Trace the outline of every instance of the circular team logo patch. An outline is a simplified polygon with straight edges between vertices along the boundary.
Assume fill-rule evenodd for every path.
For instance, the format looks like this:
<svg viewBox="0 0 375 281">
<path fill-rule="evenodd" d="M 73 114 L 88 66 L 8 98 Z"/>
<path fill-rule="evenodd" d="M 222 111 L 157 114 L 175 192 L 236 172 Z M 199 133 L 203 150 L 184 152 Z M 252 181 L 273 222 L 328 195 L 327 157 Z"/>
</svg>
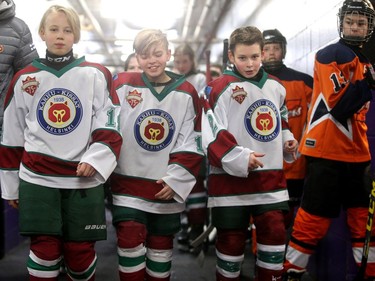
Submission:
<svg viewBox="0 0 375 281">
<path fill-rule="evenodd" d="M 250 136 L 258 141 L 265 142 L 271 141 L 277 137 L 280 132 L 279 112 L 276 107 L 271 101 L 267 100 L 258 100 L 249 107 L 245 115 L 245 127 Z"/>
<path fill-rule="evenodd" d="M 170 114 L 164 111 L 157 109 L 150 109 L 140 114 L 137 118 L 134 127 L 134 134 L 137 142 L 140 146 L 146 150 L 151 151 L 159 151 L 163 149 L 169 145 L 173 137 L 175 130 L 175 124 Z"/>
<path fill-rule="evenodd" d="M 65 135 L 75 130 L 81 121 L 83 113 L 82 105 L 78 97 L 72 92 L 66 89 L 56 88 L 48 91 L 42 96 L 38 103 L 37 114 L 37 118 L 40 125 L 45 131 L 54 135 Z"/>
</svg>

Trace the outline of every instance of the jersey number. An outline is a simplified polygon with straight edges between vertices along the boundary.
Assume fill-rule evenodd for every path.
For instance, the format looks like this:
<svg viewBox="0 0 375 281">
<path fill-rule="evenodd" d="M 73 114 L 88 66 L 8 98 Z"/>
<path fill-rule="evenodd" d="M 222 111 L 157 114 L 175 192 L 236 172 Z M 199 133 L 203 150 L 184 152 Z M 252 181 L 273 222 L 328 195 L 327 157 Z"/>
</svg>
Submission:
<svg viewBox="0 0 375 281">
<path fill-rule="evenodd" d="M 344 77 L 341 71 L 340 74 L 340 78 L 339 76 L 338 78 L 336 73 L 332 73 L 330 77 L 330 78 L 333 83 L 335 93 L 339 92 L 341 88 L 343 88 L 347 82 Z M 340 84 L 339 80 L 344 80 L 344 83 L 342 84 Z"/>
<path fill-rule="evenodd" d="M 114 109 L 111 109 L 107 111 L 108 120 L 106 124 L 107 127 L 114 127 L 112 128 L 116 127 L 115 113 Z M 119 124 L 119 122 L 116 123 Z"/>
</svg>

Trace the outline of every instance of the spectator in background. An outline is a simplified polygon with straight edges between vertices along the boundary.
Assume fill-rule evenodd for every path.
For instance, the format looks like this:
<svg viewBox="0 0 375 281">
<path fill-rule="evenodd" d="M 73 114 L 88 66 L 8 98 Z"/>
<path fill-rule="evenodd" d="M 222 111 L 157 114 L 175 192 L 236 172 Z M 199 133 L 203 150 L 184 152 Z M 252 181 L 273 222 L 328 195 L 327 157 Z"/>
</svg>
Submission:
<svg viewBox="0 0 375 281">
<path fill-rule="evenodd" d="M 287 42 L 285 37 L 277 29 L 263 30 L 263 35 L 264 43 L 262 65 L 266 72 L 279 78 L 286 89 L 286 98 L 285 102 L 288 110 L 288 121 L 289 127 L 295 138 L 300 142 L 302 137 L 303 132 L 307 124 L 307 115 L 308 109 L 311 99 L 313 83 L 313 79 L 310 75 L 297 71 L 286 66 L 283 62 L 287 49 Z M 284 171 L 287 182 L 287 186 L 289 195 L 289 204 L 290 210 L 286 216 L 285 221 L 286 227 L 289 228 L 293 220 L 295 209 L 299 206 L 303 190 L 304 179 L 306 172 L 306 160 L 304 156 L 299 155 L 298 159 L 292 163 L 288 163 L 284 161 Z"/>
<path fill-rule="evenodd" d="M 38 57 L 37 51 L 33 43 L 32 37 L 29 28 L 25 22 L 15 16 L 16 12 L 15 11 L 16 7 L 13 0 L 0 1 L 0 44 L 1 48 L 0 65 L 0 135 L 1 137 L 3 119 L 4 101 L 11 80 L 14 74 L 18 71 L 31 63 L 33 59 Z"/>
<path fill-rule="evenodd" d="M 38 58 L 38 54 L 33 42 L 29 28 L 25 22 L 15 16 L 16 5 L 12 0 L 0 0 L 0 53 L 1 51 L 0 60 L 0 138 L 1 140 L 4 111 L 4 102 L 12 77 L 16 72 L 30 64 L 34 58 Z M 3 217 L 12 214 L 11 212 L 3 213 L 3 202 L 0 202 L 0 231 L 3 232 L 5 227 Z M 0 244 L 0 259 L 4 253 L 4 245 Z"/>
<path fill-rule="evenodd" d="M 133 72 L 142 72 L 142 70 L 139 65 L 136 57 L 135 53 L 131 53 L 127 58 L 124 65 L 124 71 Z"/>
<path fill-rule="evenodd" d="M 212 64 L 210 67 L 211 75 L 211 79 L 213 80 L 219 77 L 223 74 L 222 71 L 222 66 L 219 64 Z"/>
<path fill-rule="evenodd" d="M 300 152 L 307 157 L 307 172 L 302 201 L 295 218 L 290 240 L 287 250 L 284 266 L 287 272 L 286 280 L 301 280 L 307 266 L 310 257 L 326 234 L 333 218 L 339 217 L 342 207 L 345 211 L 346 219 L 350 232 L 354 259 L 359 267 L 361 263 L 369 204 L 369 194 L 371 187 L 367 178 L 367 170 L 370 163 L 370 155 L 369 146 L 366 134 L 367 128 L 365 123 L 370 101 L 373 97 L 372 92 L 375 87 L 375 82 L 368 70 L 369 61 L 362 53 L 362 46 L 370 37 L 374 29 L 375 11 L 369 0 L 345 0 L 337 13 L 340 40 L 323 48 L 316 53 L 314 66 L 314 84 L 311 105 L 308 116 L 308 124 L 303 136 L 300 146 Z M 364 280 L 375 280 L 374 242 L 370 241 L 369 256 Z"/>
<path fill-rule="evenodd" d="M 179 74 L 183 74 L 188 82 L 190 82 L 195 88 L 198 93 L 203 90 L 206 85 L 206 79 L 205 75 L 197 70 L 196 65 L 195 56 L 195 52 L 189 44 L 183 44 L 175 47 L 173 66 L 174 64 L 174 70 L 178 72 Z"/>
</svg>

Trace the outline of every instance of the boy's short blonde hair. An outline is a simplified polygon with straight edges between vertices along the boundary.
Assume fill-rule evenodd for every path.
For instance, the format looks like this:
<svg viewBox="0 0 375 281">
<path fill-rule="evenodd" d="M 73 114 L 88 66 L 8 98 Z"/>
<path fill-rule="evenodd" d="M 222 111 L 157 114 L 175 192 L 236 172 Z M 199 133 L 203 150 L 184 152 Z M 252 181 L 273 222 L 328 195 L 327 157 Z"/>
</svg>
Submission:
<svg viewBox="0 0 375 281">
<path fill-rule="evenodd" d="M 245 27 L 241 27 L 234 30 L 231 34 L 229 40 L 229 50 L 233 53 L 237 44 L 252 45 L 257 43 L 260 45 L 261 49 L 262 50 L 264 46 L 263 36 L 261 31 L 256 27 L 252 26 L 247 26 Z"/>
<path fill-rule="evenodd" d="M 133 47 L 136 53 L 140 55 L 144 55 L 149 53 L 152 46 L 160 44 L 161 45 L 168 51 L 168 47 L 169 43 L 165 34 L 161 31 L 157 29 L 144 29 L 137 34 L 134 40 Z"/>
<path fill-rule="evenodd" d="M 74 37 L 74 43 L 78 43 L 80 39 L 81 33 L 81 26 L 79 17 L 76 11 L 71 8 L 58 5 L 53 5 L 47 9 L 42 18 L 40 23 L 38 32 L 40 36 L 45 30 L 45 25 L 47 17 L 52 13 L 54 13 L 61 12 L 65 14 L 67 18 L 67 20 L 72 30 Z"/>
</svg>

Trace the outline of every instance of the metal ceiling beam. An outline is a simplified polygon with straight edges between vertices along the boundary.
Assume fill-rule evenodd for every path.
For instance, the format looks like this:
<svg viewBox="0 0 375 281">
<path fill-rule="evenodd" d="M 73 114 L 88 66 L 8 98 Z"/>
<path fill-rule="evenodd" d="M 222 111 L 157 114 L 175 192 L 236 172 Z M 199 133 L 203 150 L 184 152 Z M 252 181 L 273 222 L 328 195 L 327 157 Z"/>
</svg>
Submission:
<svg viewBox="0 0 375 281">
<path fill-rule="evenodd" d="M 90 9 L 86 0 L 72 0 L 74 1 L 78 1 L 78 2 L 82 9 L 84 13 L 91 22 L 94 28 L 95 32 L 99 37 L 104 46 L 106 51 L 106 55 L 111 59 L 114 65 L 122 65 L 121 58 L 115 56 L 113 50 L 112 46 L 108 43 L 108 41 L 105 37 L 104 33 L 98 21 L 92 13 Z"/>
<path fill-rule="evenodd" d="M 191 17 L 194 5 L 195 5 L 196 0 L 189 0 L 188 6 L 187 8 L 185 17 L 184 22 L 183 28 L 181 36 L 182 37 L 182 41 L 184 41 L 187 39 L 188 29 L 189 31 L 189 26 L 191 19 Z"/>
<path fill-rule="evenodd" d="M 193 40 L 197 40 L 200 34 L 206 18 L 207 16 L 208 10 L 211 8 L 212 0 L 206 0 L 206 2 L 204 6 L 196 27 L 195 30 L 193 37 Z"/>
<path fill-rule="evenodd" d="M 219 20 L 215 21 L 215 23 L 211 26 L 213 26 L 210 32 L 207 33 L 208 36 L 205 38 L 207 38 L 203 44 L 200 44 L 196 52 L 197 57 L 199 62 L 200 61 L 204 61 L 205 57 L 204 56 L 205 52 L 209 47 L 216 37 L 218 29 L 219 26 L 221 22 L 220 19 L 223 19 L 225 15 L 229 10 L 229 8 L 232 2 L 232 0 L 225 0 L 225 1 L 220 11 L 218 18 Z M 212 24 L 206 22 L 205 21 L 204 26 L 209 26 Z"/>
</svg>

